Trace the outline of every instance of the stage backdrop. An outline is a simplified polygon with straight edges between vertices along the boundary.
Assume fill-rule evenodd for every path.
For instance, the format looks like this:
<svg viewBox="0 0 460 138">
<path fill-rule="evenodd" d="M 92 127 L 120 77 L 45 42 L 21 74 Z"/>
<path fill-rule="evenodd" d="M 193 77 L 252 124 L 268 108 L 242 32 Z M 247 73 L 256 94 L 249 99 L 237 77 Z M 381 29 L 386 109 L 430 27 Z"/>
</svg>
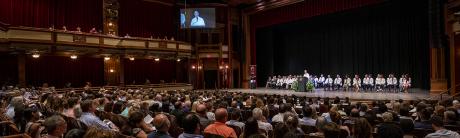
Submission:
<svg viewBox="0 0 460 138">
<path fill-rule="evenodd" d="M 429 60 L 428 25 L 428 9 L 427 2 L 414 3 L 395 1 L 384 2 L 384 3 L 372 6 L 339 13 L 306 19 L 284 24 L 257 29 L 256 33 L 258 85 L 264 87 L 268 76 L 273 75 L 289 75 L 302 74 L 303 69 L 308 69 L 311 74 L 319 74 L 321 73 L 335 75 L 339 74 L 342 76 L 346 74 L 352 75 L 356 73 L 362 75 L 366 73 L 370 73 L 374 75 L 378 73 L 383 73 L 386 77 L 389 73 L 393 73 L 399 78 L 401 74 L 406 73 L 410 74 L 414 87 L 429 89 Z M 407 10 L 409 6 L 411 10 Z"/>
</svg>

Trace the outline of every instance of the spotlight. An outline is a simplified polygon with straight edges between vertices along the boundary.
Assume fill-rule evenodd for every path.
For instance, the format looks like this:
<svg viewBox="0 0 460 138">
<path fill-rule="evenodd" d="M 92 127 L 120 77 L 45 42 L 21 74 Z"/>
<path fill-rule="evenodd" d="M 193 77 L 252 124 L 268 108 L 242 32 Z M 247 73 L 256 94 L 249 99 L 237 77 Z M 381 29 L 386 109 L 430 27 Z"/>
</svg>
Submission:
<svg viewBox="0 0 460 138">
<path fill-rule="evenodd" d="M 113 26 L 113 24 L 114 23 L 110 22 L 109 21 L 108 26 Z"/>
<path fill-rule="evenodd" d="M 110 60 L 110 57 L 104 57 L 105 62 L 106 61 Z"/>
<path fill-rule="evenodd" d="M 161 60 L 158 58 L 153 59 L 157 62 Z"/>
<path fill-rule="evenodd" d="M 196 66 L 194 65 L 192 65 L 192 69 L 196 69 Z"/>
<path fill-rule="evenodd" d="M 35 58 L 39 58 L 40 56 L 40 54 L 36 53 L 32 54 L 32 57 Z"/>
<path fill-rule="evenodd" d="M 175 61 L 180 62 L 182 60 L 179 58 Z"/>
<path fill-rule="evenodd" d="M 112 73 L 116 71 L 114 69 L 110 69 L 109 72 Z"/>
<path fill-rule="evenodd" d="M 225 68 L 228 69 L 230 67 L 227 65 L 225 65 Z"/>
<path fill-rule="evenodd" d="M 134 57 L 130 57 L 129 60 L 134 61 L 136 59 Z"/>
<path fill-rule="evenodd" d="M 223 66 L 219 66 L 219 69 L 223 69 Z"/>
<path fill-rule="evenodd" d="M 73 59 L 77 59 L 79 57 L 76 55 L 71 55 L 70 58 Z"/>
</svg>

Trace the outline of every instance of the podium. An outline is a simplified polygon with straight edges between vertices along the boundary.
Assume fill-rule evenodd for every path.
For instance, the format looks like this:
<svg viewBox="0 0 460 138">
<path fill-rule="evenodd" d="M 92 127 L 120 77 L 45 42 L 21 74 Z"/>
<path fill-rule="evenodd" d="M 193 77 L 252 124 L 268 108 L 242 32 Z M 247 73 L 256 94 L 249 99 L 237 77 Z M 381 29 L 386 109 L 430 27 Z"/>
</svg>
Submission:
<svg viewBox="0 0 460 138">
<path fill-rule="evenodd" d="M 308 81 L 308 78 L 304 77 L 299 77 L 298 80 L 298 84 L 297 91 L 300 92 L 306 92 L 307 88 L 306 90 L 306 85 Z"/>
</svg>

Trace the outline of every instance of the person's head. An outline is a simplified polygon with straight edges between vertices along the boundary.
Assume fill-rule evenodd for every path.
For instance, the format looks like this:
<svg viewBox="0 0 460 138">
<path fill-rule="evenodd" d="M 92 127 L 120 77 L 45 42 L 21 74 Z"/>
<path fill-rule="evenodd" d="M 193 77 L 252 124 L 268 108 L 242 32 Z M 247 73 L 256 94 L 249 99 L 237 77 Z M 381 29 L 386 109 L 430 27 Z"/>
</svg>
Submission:
<svg viewBox="0 0 460 138">
<path fill-rule="evenodd" d="M 287 105 L 283 103 L 284 104 L 280 104 L 279 107 L 279 113 L 283 113 L 287 111 L 288 109 Z"/>
<path fill-rule="evenodd" d="M 178 101 L 174 103 L 174 108 L 176 109 L 180 109 L 178 110 L 182 109 L 183 105 L 182 107 L 182 102 Z"/>
<path fill-rule="evenodd" d="M 232 110 L 231 115 L 231 119 L 234 120 L 239 120 L 241 116 L 241 111 L 238 109 L 236 108 Z"/>
<path fill-rule="evenodd" d="M 118 102 L 114 103 L 113 107 L 112 112 L 116 114 L 120 114 L 124 109 L 124 102 L 120 101 L 116 101 Z"/>
<path fill-rule="evenodd" d="M 244 132 L 245 136 L 244 134 L 245 137 L 249 136 L 253 134 L 257 134 L 259 130 L 257 119 L 253 118 L 255 117 L 251 117 L 249 118 L 248 118 L 246 123 L 245 126 Z"/>
<path fill-rule="evenodd" d="M 38 108 L 29 108 L 31 107 L 27 108 L 23 111 L 23 116 L 26 121 L 34 121 L 38 120 L 40 116 L 39 117 L 39 113 L 37 109 Z"/>
<path fill-rule="evenodd" d="M 194 11 L 194 15 L 195 17 L 199 17 L 199 12 L 198 11 Z"/>
<path fill-rule="evenodd" d="M 84 136 L 82 137 L 87 138 L 111 138 L 115 137 L 115 134 L 110 131 L 105 130 L 97 128 L 98 127 L 89 127 L 86 132 Z"/>
<path fill-rule="evenodd" d="M 372 131 L 372 127 L 368 121 L 364 118 L 357 118 L 354 125 L 351 129 L 351 130 L 356 138 L 369 138 L 371 135 Z"/>
<path fill-rule="evenodd" d="M 94 113 L 97 109 L 97 104 L 95 104 L 95 101 L 91 100 L 84 100 L 81 104 L 82 113 L 83 112 L 87 112 Z"/>
<path fill-rule="evenodd" d="M 283 120 L 284 123 L 292 130 L 293 130 L 297 129 L 299 121 L 298 116 L 291 112 L 286 112 L 283 117 L 284 117 Z"/>
<path fill-rule="evenodd" d="M 145 116 L 144 113 L 143 113 L 139 111 L 136 111 L 131 113 L 130 112 L 128 120 L 131 127 L 135 127 L 138 128 L 144 125 L 145 124 L 144 120 L 143 120 Z"/>
<path fill-rule="evenodd" d="M 325 117 L 318 117 L 316 121 L 316 127 L 319 131 L 323 132 L 323 130 L 324 126 L 328 123 Z"/>
<path fill-rule="evenodd" d="M 206 115 L 206 111 L 207 111 L 206 105 L 202 104 L 199 104 L 196 109 L 196 112 L 201 115 L 204 116 L 202 115 Z"/>
<path fill-rule="evenodd" d="M 432 125 L 433 129 L 436 130 L 442 129 L 444 127 L 444 123 L 441 117 L 437 116 L 433 116 L 432 118 L 431 116 L 431 120 L 430 118 Z"/>
<path fill-rule="evenodd" d="M 163 114 L 159 114 L 155 116 L 153 123 L 155 127 L 158 131 L 167 132 L 169 130 L 170 126 L 171 125 L 169 120 L 167 116 Z"/>
<path fill-rule="evenodd" d="M 331 121 L 337 123 L 337 124 L 340 123 L 341 116 L 339 112 L 337 111 L 329 111 L 329 113 Z"/>
<path fill-rule="evenodd" d="M 393 114 L 389 112 L 386 112 L 382 114 L 383 121 L 386 122 L 392 122 L 393 120 Z"/>
<path fill-rule="evenodd" d="M 350 116 L 353 117 L 359 117 L 360 115 L 359 114 L 359 110 L 357 108 L 353 108 L 351 111 Z"/>
<path fill-rule="evenodd" d="M 215 113 L 215 117 L 216 121 L 223 123 L 225 123 L 227 121 L 228 115 L 227 110 L 224 108 L 220 108 L 216 110 Z"/>
<path fill-rule="evenodd" d="M 82 138 L 85 134 L 86 133 L 85 130 L 79 129 L 73 129 L 69 131 L 68 131 L 65 136 L 64 138 Z"/>
<path fill-rule="evenodd" d="M 263 118 L 263 111 L 259 108 L 254 108 L 252 114 L 253 112 L 253 117 L 258 120 L 264 119 Z"/>
<path fill-rule="evenodd" d="M 45 127 L 49 135 L 56 136 L 61 136 L 65 133 L 67 128 L 67 124 L 66 122 L 61 116 L 57 115 L 53 115 L 53 116 L 46 118 L 43 124 Z"/>
<path fill-rule="evenodd" d="M 311 107 L 307 105 L 308 106 L 305 106 L 301 109 L 303 109 L 302 112 L 304 117 L 311 117 L 312 115 L 312 108 Z"/>
<path fill-rule="evenodd" d="M 449 111 L 445 111 L 444 114 L 444 118 L 446 122 L 449 121 L 456 121 L 457 119 L 455 112 L 448 110 Z"/>
<path fill-rule="evenodd" d="M 182 121 L 182 125 L 184 130 L 184 133 L 193 134 L 200 134 L 200 121 L 198 117 L 194 114 L 192 113 L 186 114 Z"/>
<path fill-rule="evenodd" d="M 399 114 L 402 116 L 409 116 L 409 107 L 407 106 L 402 106 L 399 111 Z"/>
</svg>

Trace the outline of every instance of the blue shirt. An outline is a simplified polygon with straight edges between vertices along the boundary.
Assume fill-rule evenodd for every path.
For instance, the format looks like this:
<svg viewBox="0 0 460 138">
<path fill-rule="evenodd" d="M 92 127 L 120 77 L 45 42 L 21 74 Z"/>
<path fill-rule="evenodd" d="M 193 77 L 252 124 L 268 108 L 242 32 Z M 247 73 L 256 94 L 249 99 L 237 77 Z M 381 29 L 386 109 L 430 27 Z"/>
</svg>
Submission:
<svg viewBox="0 0 460 138">
<path fill-rule="evenodd" d="M 87 112 L 83 112 L 80 118 L 81 123 L 82 122 L 88 126 L 94 126 L 98 128 L 105 129 L 103 130 L 108 130 L 112 129 L 108 126 L 109 125 L 103 122 L 96 116 L 92 113 Z"/>
<path fill-rule="evenodd" d="M 193 134 L 183 133 L 177 137 L 180 138 L 205 138 L 201 135 Z"/>
<path fill-rule="evenodd" d="M 303 117 L 303 118 L 299 120 L 299 124 L 303 125 L 312 126 L 316 126 L 316 120 L 309 117 Z"/>
</svg>

